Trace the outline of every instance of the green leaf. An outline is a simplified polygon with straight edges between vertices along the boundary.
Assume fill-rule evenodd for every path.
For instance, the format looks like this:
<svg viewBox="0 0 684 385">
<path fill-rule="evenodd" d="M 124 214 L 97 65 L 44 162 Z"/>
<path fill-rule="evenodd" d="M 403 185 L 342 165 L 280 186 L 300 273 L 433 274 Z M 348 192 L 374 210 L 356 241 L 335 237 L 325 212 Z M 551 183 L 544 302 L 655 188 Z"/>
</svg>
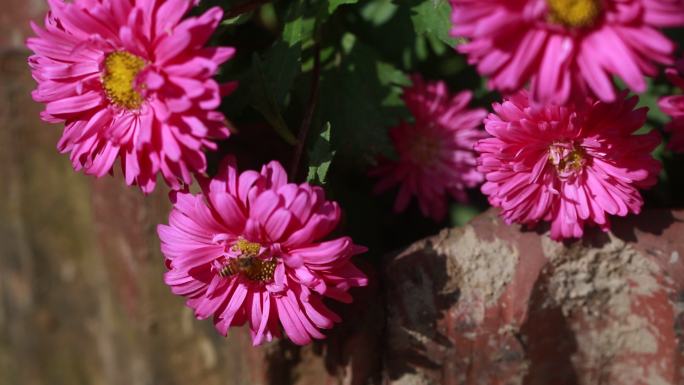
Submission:
<svg viewBox="0 0 684 385">
<path fill-rule="evenodd" d="M 293 145 L 296 143 L 296 139 L 288 127 L 281 113 L 279 105 L 272 90 L 269 86 L 264 70 L 264 66 L 257 53 L 254 53 L 252 64 L 252 81 L 250 85 L 251 104 L 254 109 L 260 112 L 267 122 L 271 125 L 278 135 L 289 144 Z"/>
<path fill-rule="evenodd" d="M 335 153 L 331 146 L 331 127 L 330 122 L 326 122 L 320 134 L 314 143 L 309 153 L 309 163 L 307 181 L 311 183 L 321 184 L 325 184 L 328 171 L 334 157 Z"/>
<path fill-rule="evenodd" d="M 411 85 L 411 81 L 407 74 L 388 63 L 382 62 L 377 62 L 377 69 L 378 79 L 381 85 L 387 88 L 388 92 L 382 103 L 383 106 L 394 107 L 401 107 L 405 106 L 404 102 L 401 98 L 402 90 L 403 88 Z"/>
<path fill-rule="evenodd" d="M 473 218 L 481 212 L 475 207 L 470 205 L 458 204 L 453 204 L 450 208 L 450 220 L 452 226 L 462 226 L 466 224 Z"/>
<path fill-rule="evenodd" d="M 451 28 L 451 8 L 447 0 L 423 0 L 412 8 L 412 14 L 411 18 L 414 26 L 415 32 L 420 35 L 432 35 L 449 46 L 453 47 L 457 44 L 457 40 L 450 36 L 449 32 Z"/>
<path fill-rule="evenodd" d="M 303 38 L 302 28 L 303 22 L 303 17 L 298 17 L 293 20 L 286 23 L 283 30 L 283 41 L 287 42 L 291 46 L 301 42 Z"/>
<path fill-rule="evenodd" d="M 290 46 L 300 43 L 303 39 L 304 7 L 304 2 L 301 0 L 297 0 L 292 2 L 288 10 L 285 24 L 283 28 L 282 36 L 282 40 L 286 42 Z"/>
<path fill-rule="evenodd" d="M 295 142 L 294 136 L 287 126 L 281 112 L 286 109 L 289 103 L 289 96 L 295 80 L 300 74 L 302 70 L 302 45 L 312 38 L 316 18 L 310 15 L 315 14 L 314 9 L 307 6 L 308 2 L 304 0 L 296 0 L 291 2 L 287 8 L 285 20 L 281 37 L 261 56 L 255 54 L 252 64 L 250 80 L 251 90 L 251 105 L 259 111 L 281 137 L 290 144 Z"/>
<path fill-rule="evenodd" d="M 367 3 L 361 11 L 362 17 L 372 23 L 375 27 L 384 24 L 392 18 L 398 9 L 398 6 L 392 3 L 392 0 L 375 0 Z"/>
<path fill-rule="evenodd" d="M 273 3 L 266 3 L 260 8 L 259 12 L 259 16 L 261 23 L 263 23 L 264 28 L 270 31 L 276 31 L 280 29 L 279 18 L 274 6 Z"/>
<path fill-rule="evenodd" d="M 358 2 L 358 0 L 328 0 L 328 12 L 329 14 L 333 14 L 337 8 L 341 5 L 346 4 L 354 4 Z"/>
<path fill-rule="evenodd" d="M 265 76 L 271 92 L 279 106 L 283 105 L 296 77 L 298 76 L 301 70 L 301 45 L 298 43 L 293 46 L 289 46 L 285 41 L 277 41 L 266 53 L 263 59 Z"/>
<path fill-rule="evenodd" d="M 407 116 L 407 110 L 399 98 L 402 84 L 408 84 L 408 78 L 400 70 L 388 63 L 382 61 L 374 50 L 347 33 L 339 44 L 344 47 L 337 66 L 328 68 L 322 72 L 319 107 L 320 116 L 336 128 L 331 134 L 332 145 L 337 150 L 336 161 L 359 166 L 372 162 L 379 153 L 390 157 L 393 153 L 393 148 L 387 133 L 389 128 L 396 124 L 400 118 Z"/>
<path fill-rule="evenodd" d="M 247 22 L 252 19 L 253 13 L 254 12 L 247 12 L 228 19 L 223 20 L 221 23 L 222 26 L 234 26 L 243 24 Z"/>
<path fill-rule="evenodd" d="M 378 62 L 377 67 L 378 77 L 381 84 L 386 85 L 391 85 L 410 86 L 411 82 L 410 78 L 402 71 L 398 69 L 392 65 L 388 63 L 382 62 Z"/>
<path fill-rule="evenodd" d="M 659 124 L 664 124 L 670 119 L 667 115 L 663 113 L 658 104 L 659 99 L 663 96 L 669 94 L 669 89 L 668 85 L 662 84 L 655 84 L 651 78 L 646 79 L 648 85 L 647 92 L 639 94 L 639 102 L 637 107 L 642 107 L 644 106 L 649 108 L 648 115 L 648 119 Z"/>
<path fill-rule="evenodd" d="M 303 45 L 312 38 L 315 29 L 316 21 L 316 8 L 311 8 L 306 6 L 305 1 L 301 0 L 297 0 L 290 6 L 282 34 L 282 40 L 286 42 L 291 47 L 298 44 Z"/>
</svg>

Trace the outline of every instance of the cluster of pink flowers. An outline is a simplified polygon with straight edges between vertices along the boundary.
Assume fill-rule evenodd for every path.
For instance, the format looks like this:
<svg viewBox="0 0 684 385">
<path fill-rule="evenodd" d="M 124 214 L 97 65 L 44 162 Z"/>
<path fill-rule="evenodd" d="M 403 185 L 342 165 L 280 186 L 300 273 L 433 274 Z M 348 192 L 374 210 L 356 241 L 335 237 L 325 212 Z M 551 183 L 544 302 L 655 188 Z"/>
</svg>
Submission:
<svg viewBox="0 0 684 385">
<path fill-rule="evenodd" d="M 232 47 L 205 47 L 222 18 L 224 12 L 216 6 L 197 17 L 184 17 L 197 2 L 192 0 L 49 0 L 50 9 L 43 28 L 33 25 L 36 35 L 26 43 L 34 53 L 28 61 L 38 86 L 32 97 L 46 106 L 41 118 L 48 122 L 66 124 L 58 149 L 70 153 L 74 169 L 99 177 L 111 172 L 118 158 L 127 184 L 138 186 L 145 193 L 153 192 L 159 173 L 172 189 L 173 208 L 167 225 L 157 227 L 168 271 L 164 279 L 174 293 L 185 297 L 198 318 L 212 317 L 217 330 L 225 336 L 231 326 L 249 323 L 254 345 L 281 335 L 281 328 L 292 341 L 302 345 L 324 337 L 320 330 L 330 328 L 341 319 L 323 304 L 324 297 L 350 303 L 349 288 L 368 284 L 365 275 L 352 264 L 349 258 L 366 250 L 345 237 L 322 241 L 337 226 L 341 215 L 338 204 L 326 200 L 322 188 L 290 183 L 280 163 L 271 162 L 258 173 L 250 170 L 239 174 L 231 157 L 227 159 L 214 180 L 203 177 L 207 164 L 204 151 L 217 149 L 216 140 L 230 136 L 229 124 L 218 108 L 222 99 L 237 86 L 233 82 L 220 86 L 213 78 L 220 66 L 236 53 Z M 202 193 L 194 196 L 186 190 L 194 177 L 200 181 Z"/>
<path fill-rule="evenodd" d="M 235 54 L 234 48 L 206 46 L 224 14 L 217 6 L 198 16 L 187 17 L 197 0 L 48 0 L 50 8 L 43 27 L 33 25 L 36 36 L 28 39 L 30 69 L 38 85 L 32 97 L 45 104 L 44 121 L 66 125 L 57 148 L 70 156 L 74 169 L 99 177 L 112 172 L 118 159 L 126 184 L 138 186 L 146 195 L 154 190 L 159 175 L 173 190 L 169 224 L 157 227 L 168 270 L 164 280 L 174 294 L 185 297 L 198 319 L 212 318 L 217 330 L 225 336 L 231 326 L 248 324 L 255 346 L 285 334 L 298 345 L 318 339 L 341 318 L 325 305 L 324 298 L 350 302 L 350 288 L 367 285 L 367 277 L 350 262 L 352 257 L 367 250 L 347 237 L 326 239 L 340 222 L 341 210 L 318 186 L 290 183 L 282 166 L 274 160 L 258 171 L 238 172 L 234 158 L 226 157 L 215 178 L 207 178 L 205 151 L 217 149 L 217 140 L 230 137 L 230 123 L 218 109 L 222 99 L 238 86 L 233 82 L 220 85 L 213 79 L 221 65 Z M 457 47 L 489 82 L 489 87 L 505 94 L 503 102 L 493 104 L 493 114 L 470 106 L 472 92 L 450 93 L 444 81 L 428 82 L 415 74 L 402 99 L 413 117 L 388 130 L 398 156 L 382 160 L 369 174 L 379 178 L 375 188 L 377 193 L 399 186 L 393 210 L 404 211 L 415 196 L 422 214 L 440 222 L 446 216 L 449 197 L 465 203 L 468 189 L 479 187 L 506 222 L 530 225 L 550 221 L 552 239 L 582 237 L 586 225 L 609 230 L 609 217 L 639 213 L 644 202 L 638 190 L 655 185 L 661 164 L 650 155 L 661 140 L 657 131 L 636 135 L 646 120 L 646 108 L 635 109 L 638 99 L 615 89 L 612 78 L 617 76 L 634 92 L 646 91 L 645 76 L 656 76 L 660 65 L 668 65 L 667 77 L 684 90 L 684 61 L 674 65 L 674 44 L 658 28 L 684 25 L 684 0 L 451 0 L 454 37 L 467 39 Z M 673 118 L 666 128 L 671 133 L 670 148 L 684 152 L 684 95 L 664 97 L 659 106 Z M 187 186 L 197 179 L 202 192 L 193 195 Z"/>
<path fill-rule="evenodd" d="M 609 227 L 609 215 L 622 216 L 640 211 L 644 202 L 638 190 L 656 184 L 660 165 L 650 154 L 662 140 L 656 131 L 643 135 L 633 135 L 646 121 L 646 109 L 634 110 L 637 98 L 615 90 L 612 77 L 617 76 L 636 93 L 646 91 L 645 77 L 658 75 L 658 65 L 672 65 L 675 45 L 657 28 L 684 26 L 684 0 L 452 0 L 453 36 L 467 40 L 457 48 L 489 81 L 489 87 L 508 94 L 503 103 L 493 105 L 494 111 L 485 121 L 485 129 L 492 137 L 479 141 L 475 148 L 480 153 L 478 170 L 484 174 L 486 181 L 481 189 L 492 205 L 501 208 L 501 214 L 507 222 L 533 225 L 541 221 L 551 221 L 551 236 L 555 239 L 582 237 L 585 225 L 597 225 L 606 231 Z M 661 99 L 660 107 L 674 118 L 667 128 L 672 132 L 671 149 L 684 148 L 684 103 L 679 95 Z M 669 78 L 678 86 L 684 84 L 677 68 L 668 70 Z"/>
</svg>

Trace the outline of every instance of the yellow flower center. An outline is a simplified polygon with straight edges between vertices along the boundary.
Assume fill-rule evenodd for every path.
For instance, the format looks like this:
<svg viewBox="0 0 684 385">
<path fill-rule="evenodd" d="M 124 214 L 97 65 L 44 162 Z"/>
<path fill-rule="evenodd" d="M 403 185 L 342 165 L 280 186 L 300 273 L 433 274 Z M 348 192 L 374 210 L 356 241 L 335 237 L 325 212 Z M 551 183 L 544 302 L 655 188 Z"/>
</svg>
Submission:
<svg viewBox="0 0 684 385">
<path fill-rule="evenodd" d="M 145 67 L 146 63 L 144 59 L 125 51 L 117 51 L 108 54 L 105 60 L 105 69 L 102 81 L 104 90 L 109 100 L 117 106 L 131 110 L 138 109 L 142 104 L 143 100 L 142 96 L 135 87 L 135 80 L 140 71 Z"/>
<path fill-rule="evenodd" d="M 601 0 L 546 0 L 549 11 L 549 19 L 551 23 L 563 25 L 570 28 L 580 28 L 592 26 L 600 14 L 601 8 Z"/>
<path fill-rule="evenodd" d="M 575 175 L 583 169 L 586 163 L 585 151 L 581 147 L 577 147 L 572 144 L 566 143 L 554 143 L 549 148 L 549 162 L 556 168 L 557 172 L 560 177 L 567 177 L 571 175 Z"/>
</svg>

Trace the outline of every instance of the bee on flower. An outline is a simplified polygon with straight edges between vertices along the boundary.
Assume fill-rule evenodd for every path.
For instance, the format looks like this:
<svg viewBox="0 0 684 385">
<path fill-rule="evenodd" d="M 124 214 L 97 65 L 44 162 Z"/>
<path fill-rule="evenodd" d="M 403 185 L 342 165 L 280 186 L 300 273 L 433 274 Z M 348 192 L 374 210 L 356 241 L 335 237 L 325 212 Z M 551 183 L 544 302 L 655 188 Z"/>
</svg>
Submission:
<svg viewBox="0 0 684 385">
<path fill-rule="evenodd" d="M 169 216 L 169 225 L 158 225 L 162 251 L 167 258 L 165 281 L 173 293 L 187 298 L 187 304 L 199 319 L 212 318 L 216 328 L 222 335 L 226 335 L 230 327 L 248 324 L 255 346 L 281 335 L 281 329 L 295 343 L 302 345 L 326 337 L 320 329 L 329 329 L 342 319 L 325 305 L 323 299 L 328 298 L 344 302 L 352 302 L 349 288 L 367 285 L 367 277 L 351 263 L 351 257 L 367 250 L 345 236 L 329 240 L 323 240 L 339 223 L 341 212 L 337 203 L 326 200 L 322 188 L 303 184 L 288 183 L 285 171 L 278 162 L 270 162 L 259 171 L 238 172 L 233 159 L 228 158 L 212 180 L 200 178 L 203 193 L 195 195 L 181 191 L 172 193 L 174 206 Z"/>
</svg>

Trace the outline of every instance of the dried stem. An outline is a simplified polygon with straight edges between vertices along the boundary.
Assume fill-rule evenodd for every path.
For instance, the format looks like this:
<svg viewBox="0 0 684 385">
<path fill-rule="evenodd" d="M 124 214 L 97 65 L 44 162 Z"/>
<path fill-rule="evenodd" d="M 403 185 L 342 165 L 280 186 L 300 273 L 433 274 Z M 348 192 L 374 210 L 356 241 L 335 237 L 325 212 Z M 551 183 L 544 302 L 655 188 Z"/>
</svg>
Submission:
<svg viewBox="0 0 684 385">
<path fill-rule="evenodd" d="M 298 133 L 297 143 L 296 144 L 291 163 L 290 174 L 293 180 L 297 179 L 300 163 L 313 116 L 318 99 L 320 74 L 320 46 L 316 42 L 313 48 L 314 58 L 314 65 L 312 75 L 312 81 L 310 89 L 309 101 Z"/>
</svg>

